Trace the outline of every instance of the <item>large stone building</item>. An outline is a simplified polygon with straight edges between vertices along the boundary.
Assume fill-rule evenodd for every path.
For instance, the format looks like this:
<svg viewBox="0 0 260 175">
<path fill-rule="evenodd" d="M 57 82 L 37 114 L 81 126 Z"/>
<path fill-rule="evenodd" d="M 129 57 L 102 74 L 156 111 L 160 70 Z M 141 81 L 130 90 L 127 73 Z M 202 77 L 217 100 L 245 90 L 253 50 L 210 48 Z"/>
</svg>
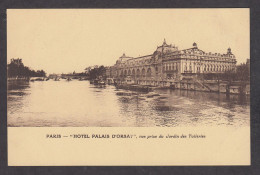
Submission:
<svg viewBox="0 0 260 175">
<path fill-rule="evenodd" d="M 183 50 L 179 50 L 177 46 L 172 45 L 168 45 L 164 39 L 163 44 L 157 48 L 153 54 L 137 57 L 135 58 L 127 56 L 124 54 L 117 60 L 115 65 L 110 68 L 110 76 L 118 81 L 126 81 L 126 79 L 131 79 L 131 81 L 137 84 L 154 85 L 163 85 L 161 86 L 186 79 L 191 79 L 195 77 L 199 74 L 208 73 L 221 73 L 230 70 L 235 70 L 236 64 L 236 59 L 229 47 L 226 54 L 214 53 L 207 53 L 199 49 L 196 43 L 193 43 L 193 47 Z"/>
</svg>

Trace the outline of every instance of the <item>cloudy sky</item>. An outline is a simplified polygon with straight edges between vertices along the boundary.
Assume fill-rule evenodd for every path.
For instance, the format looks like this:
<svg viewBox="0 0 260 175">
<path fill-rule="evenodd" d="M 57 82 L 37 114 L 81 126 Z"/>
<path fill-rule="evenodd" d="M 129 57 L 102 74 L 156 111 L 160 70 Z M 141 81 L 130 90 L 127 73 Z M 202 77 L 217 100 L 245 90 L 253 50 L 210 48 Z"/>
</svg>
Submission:
<svg viewBox="0 0 260 175">
<path fill-rule="evenodd" d="M 18 9 L 7 10 L 7 58 L 9 63 L 11 58 L 22 58 L 25 65 L 33 69 L 42 69 L 49 73 L 54 73 L 81 72 L 87 67 L 93 65 L 113 65 L 120 56 L 124 53 L 128 56 L 136 57 L 153 53 L 157 46 L 161 45 L 165 37 L 168 44 L 174 44 L 180 49 L 184 49 L 192 47 L 193 42 L 197 43 L 199 48 L 207 52 L 226 53 L 228 47 L 231 47 L 233 53 L 236 55 L 238 63 L 245 62 L 250 56 L 249 9 L 58 9 L 26 9 L 22 10 Z"/>
</svg>

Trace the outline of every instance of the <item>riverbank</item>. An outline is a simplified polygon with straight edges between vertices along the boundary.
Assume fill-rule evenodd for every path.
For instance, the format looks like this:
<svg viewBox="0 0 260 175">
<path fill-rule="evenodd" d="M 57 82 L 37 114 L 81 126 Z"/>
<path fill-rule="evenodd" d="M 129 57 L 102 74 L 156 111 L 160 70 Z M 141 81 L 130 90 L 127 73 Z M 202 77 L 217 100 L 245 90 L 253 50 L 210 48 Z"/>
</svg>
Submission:
<svg viewBox="0 0 260 175">
<path fill-rule="evenodd" d="M 250 95 L 250 82 L 234 81 L 230 82 L 226 81 L 208 80 L 182 80 L 180 81 L 167 81 L 160 83 L 156 83 L 145 81 L 136 81 L 136 84 L 132 84 L 122 83 L 117 85 L 117 87 L 128 90 L 146 91 L 150 91 L 153 89 L 173 89 L 188 90 L 192 91 L 213 92 L 218 93 L 235 94 Z"/>
<path fill-rule="evenodd" d="M 232 82 L 225 81 L 209 80 L 194 80 L 190 81 L 186 80 L 183 80 L 175 83 L 175 87 L 178 89 L 191 90 L 197 91 L 212 92 L 220 93 L 233 94 L 237 94 L 250 95 L 250 86 L 249 82 L 234 81 Z"/>
<path fill-rule="evenodd" d="M 8 77 L 7 80 L 10 81 L 29 81 L 30 79 L 30 77 Z"/>
</svg>

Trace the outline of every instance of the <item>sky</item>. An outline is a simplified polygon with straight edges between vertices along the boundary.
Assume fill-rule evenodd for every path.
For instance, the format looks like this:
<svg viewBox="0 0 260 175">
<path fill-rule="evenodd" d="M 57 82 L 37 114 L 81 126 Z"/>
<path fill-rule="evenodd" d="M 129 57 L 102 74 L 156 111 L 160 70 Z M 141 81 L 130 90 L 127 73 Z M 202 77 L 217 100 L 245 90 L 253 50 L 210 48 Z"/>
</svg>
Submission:
<svg viewBox="0 0 260 175">
<path fill-rule="evenodd" d="M 165 37 L 167 44 L 172 44 L 181 49 L 191 48 L 193 43 L 197 42 L 198 48 L 206 52 L 219 53 L 226 53 L 229 46 L 232 50 L 232 53 L 236 56 L 238 64 L 245 62 L 247 58 L 250 58 L 250 28 L 249 9 L 230 9 L 227 8 L 223 9 L 7 9 L 7 62 L 9 63 L 11 58 L 22 58 L 24 65 L 36 70 L 43 69 L 49 74 L 56 73 L 83 72 L 86 67 L 96 65 L 112 66 L 124 52 L 127 56 L 136 57 L 151 54 L 155 51 L 157 47 L 163 43 Z"/>
</svg>

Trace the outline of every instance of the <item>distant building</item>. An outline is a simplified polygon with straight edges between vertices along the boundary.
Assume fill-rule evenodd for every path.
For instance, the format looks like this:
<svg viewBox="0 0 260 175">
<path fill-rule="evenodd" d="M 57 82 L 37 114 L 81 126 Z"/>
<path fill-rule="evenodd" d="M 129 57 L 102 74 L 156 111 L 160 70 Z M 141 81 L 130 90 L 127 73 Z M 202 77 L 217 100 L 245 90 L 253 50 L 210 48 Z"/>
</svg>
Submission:
<svg viewBox="0 0 260 175">
<path fill-rule="evenodd" d="M 49 76 L 48 77 L 52 79 L 55 78 L 63 76 L 60 74 L 56 74 L 52 73 L 54 74 L 49 74 Z"/>
<path fill-rule="evenodd" d="M 230 70 L 235 70 L 236 64 L 236 56 L 232 53 L 230 48 L 227 49 L 227 53 L 222 54 L 218 53 L 207 53 L 200 49 L 198 47 L 196 43 L 193 43 L 193 47 L 186 49 L 180 50 L 174 45 L 167 45 L 165 38 L 162 45 L 157 47 L 157 48 L 153 54 L 137 57 L 135 58 L 127 56 L 124 54 L 117 60 L 115 65 L 111 67 L 111 77 L 122 80 L 127 77 L 133 79 L 135 83 L 140 84 L 154 85 L 158 85 L 162 83 L 169 82 L 178 81 L 187 78 L 191 78 L 198 74 L 203 73 L 219 73 L 224 72 Z"/>
<path fill-rule="evenodd" d="M 113 71 L 112 67 L 108 66 L 104 68 L 106 69 L 106 71 L 105 75 L 107 76 L 105 77 L 112 77 L 113 75 L 112 69 Z"/>
</svg>

